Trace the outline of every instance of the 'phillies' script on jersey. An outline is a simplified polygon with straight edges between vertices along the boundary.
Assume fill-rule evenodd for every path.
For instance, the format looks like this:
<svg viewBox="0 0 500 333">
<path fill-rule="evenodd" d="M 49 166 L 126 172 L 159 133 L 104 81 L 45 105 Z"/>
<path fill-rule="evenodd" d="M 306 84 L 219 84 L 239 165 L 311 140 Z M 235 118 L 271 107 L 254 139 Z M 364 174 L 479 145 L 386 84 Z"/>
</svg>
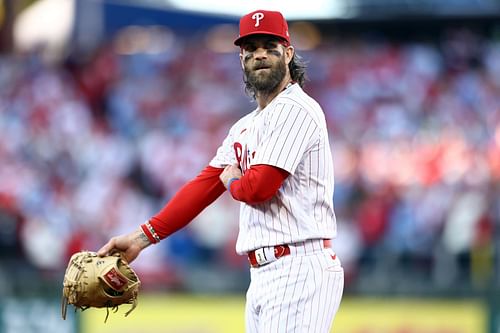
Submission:
<svg viewBox="0 0 500 333">
<path fill-rule="evenodd" d="M 240 119 L 232 128 L 210 163 L 211 166 L 220 168 L 230 164 L 238 163 L 243 173 L 253 165 L 266 164 L 288 171 L 290 175 L 274 197 L 269 201 L 255 205 L 241 203 L 240 214 L 240 228 L 236 248 L 240 254 L 260 247 L 300 242 L 306 239 L 330 239 L 336 236 L 336 223 L 333 205 L 333 190 L 334 186 L 333 163 L 324 113 L 318 103 L 306 94 L 298 84 L 293 84 L 283 91 L 264 109 L 257 109 Z"/>
</svg>

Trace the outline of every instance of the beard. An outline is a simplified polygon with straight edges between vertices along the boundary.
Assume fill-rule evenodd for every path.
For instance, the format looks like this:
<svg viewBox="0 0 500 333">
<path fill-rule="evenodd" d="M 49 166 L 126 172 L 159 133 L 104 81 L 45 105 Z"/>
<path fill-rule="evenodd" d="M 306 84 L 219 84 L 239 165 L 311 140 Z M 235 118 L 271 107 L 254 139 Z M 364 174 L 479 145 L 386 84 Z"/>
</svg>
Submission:
<svg viewBox="0 0 500 333">
<path fill-rule="evenodd" d="M 279 60 L 279 61 L 273 64 L 262 62 L 257 62 L 251 69 L 246 63 L 244 70 L 246 88 L 255 95 L 268 95 L 274 92 L 286 76 L 286 65 L 284 55 Z M 268 69 L 258 69 L 263 67 Z"/>
</svg>

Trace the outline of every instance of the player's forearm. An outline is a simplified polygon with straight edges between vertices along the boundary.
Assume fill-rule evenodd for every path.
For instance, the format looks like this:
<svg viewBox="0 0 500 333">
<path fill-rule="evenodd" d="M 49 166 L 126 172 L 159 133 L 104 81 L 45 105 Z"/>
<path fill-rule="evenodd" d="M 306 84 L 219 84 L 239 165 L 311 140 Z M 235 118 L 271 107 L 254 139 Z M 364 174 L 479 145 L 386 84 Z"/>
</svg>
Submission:
<svg viewBox="0 0 500 333">
<path fill-rule="evenodd" d="M 155 215 L 149 221 L 152 230 L 148 233 L 143 224 L 142 229 L 145 230 L 149 240 L 154 243 L 169 236 L 189 224 L 197 215 L 218 198 L 221 194 L 225 192 L 225 187 L 219 179 L 222 169 L 212 167 L 208 166 L 195 178 L 184 185 L 164 207 Z M 154 238 L 153 231 L 158 237 Z"/>
<path fill-rule="evenodd" d="M 251 167 L 240 179 L 231 183 L 229 190 L 234 199 L 250 204 L 258 204 L 269 200 L 274 196 L 275 196 L 282 184 L 289 174 L 286 171 L 276 167 L 268 165 L 257 165 Z"/>
</svg>

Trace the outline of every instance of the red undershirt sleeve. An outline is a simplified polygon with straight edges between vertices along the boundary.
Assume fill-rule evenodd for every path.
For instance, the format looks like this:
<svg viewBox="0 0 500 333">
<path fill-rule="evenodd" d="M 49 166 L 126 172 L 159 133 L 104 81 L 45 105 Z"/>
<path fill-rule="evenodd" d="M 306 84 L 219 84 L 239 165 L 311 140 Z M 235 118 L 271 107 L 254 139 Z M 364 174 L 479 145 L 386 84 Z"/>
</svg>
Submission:
<svg viewBox="0 0 500 333">
<path fill-rule="evenodd" d="M 287 171 L 274 166 L 262 164 L 250 167 L 240 179 L 232 182 L 229 189 L 231 194 L 234 199 L 250 204 L 256 204 L 264 202 L 270 199 L 275 195 L 282 184 L 289 174 Z"/>
<path fill-rule="evenodd" d="M 222 168 L 218 168 L 207 166 L 199 175 L 184 185 L 164 207 L 148 221 L 161 239 L 163 239 L 184 227 L 188 224 L 202 211 L 219 197 L 226 190 L 219 177 L 223 170 Z"/>
</svg>

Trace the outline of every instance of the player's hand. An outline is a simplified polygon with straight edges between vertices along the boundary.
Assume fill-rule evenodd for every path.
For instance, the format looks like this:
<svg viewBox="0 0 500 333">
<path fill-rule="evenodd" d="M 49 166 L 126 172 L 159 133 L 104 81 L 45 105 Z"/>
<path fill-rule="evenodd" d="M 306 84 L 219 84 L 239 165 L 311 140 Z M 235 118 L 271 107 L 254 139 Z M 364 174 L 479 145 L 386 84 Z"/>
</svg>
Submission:
<svg viewBox="0 0 500 333">
<path fill-rule="evenodd" d="M 238 179 L 242 177 L 242 173 L 237 163 L 236 163 L 232 165 L 227 165 L 222 172 L 219 177 L 221 181 L 227 189 L 228 181 L 233 178 L 238 178 Z"/>
<path fill-rule="evenodd" d="M 129 234 L 117 236 L 110 239 L 102 248 L 97 251 L 97 254 L 102 257 L 109 255 L 117 251 L 122 252 L 129 263 L 136 259 L 140 252 L 145 248 L 151 244 L 140 228 Z"/>
</svg>

